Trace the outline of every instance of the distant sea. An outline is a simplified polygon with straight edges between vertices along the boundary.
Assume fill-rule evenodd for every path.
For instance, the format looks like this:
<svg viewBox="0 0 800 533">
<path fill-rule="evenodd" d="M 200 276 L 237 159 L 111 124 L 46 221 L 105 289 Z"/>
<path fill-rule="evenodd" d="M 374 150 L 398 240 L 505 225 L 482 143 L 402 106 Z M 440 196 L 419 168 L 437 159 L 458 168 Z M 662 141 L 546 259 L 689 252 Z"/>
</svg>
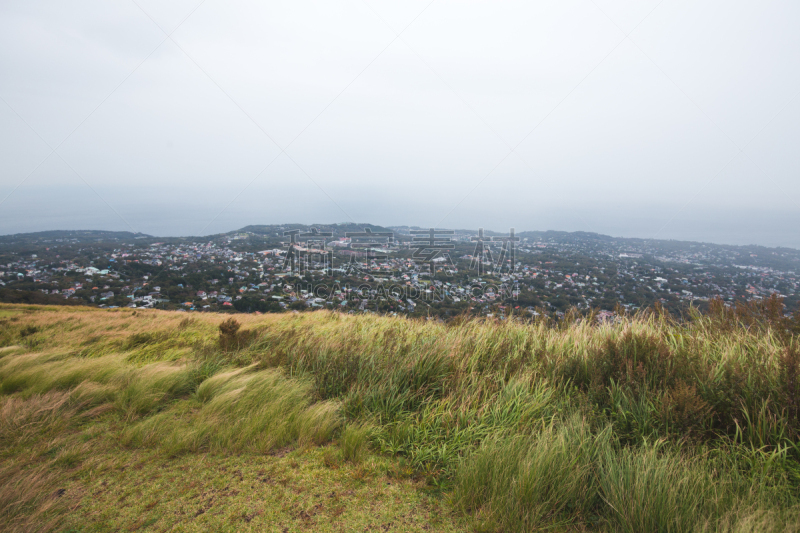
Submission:
<svg viewBox="0 0 800 533">
<path fill-rule="evenodd" d="M 132 199 L 102 191 L 110 206 L 96 196 L 87 187 L 77 193 L 73 190 L 62 194 L 37 195 L 31 191 L 18 191 L 0 206 L 0 235 L 62 229 L 88 229 L 141 232 L 157 236 L 200 236 L 232 231 L 251 224 L 365 222 L 380 225 L 415 225 L 426 227 L 484 229 L 504 232 L 513 226 L 517 231 L 534 230 L 586 231 L 618 237 L 653 238 L 741 245 L 756 244 L 761 246 L 800 248 L 800 210 L 780 211 L 765 209 L 683 209 L 679 206 L 592 206 L 580 208 L 557 206 L 537 206 L 527 210 L 505 210 L 492 207 L 451 212 L 445 219 L 446 210 L 435 205 L 416 208 L 400 202 L 373 202 L 344 197 L 337 200 L 338 206 L 318 195 L 270 198 L 240 198 L 226 208 L 228 200 L 225 196 L 174 193 L 147 195 Z"/>
</svg>

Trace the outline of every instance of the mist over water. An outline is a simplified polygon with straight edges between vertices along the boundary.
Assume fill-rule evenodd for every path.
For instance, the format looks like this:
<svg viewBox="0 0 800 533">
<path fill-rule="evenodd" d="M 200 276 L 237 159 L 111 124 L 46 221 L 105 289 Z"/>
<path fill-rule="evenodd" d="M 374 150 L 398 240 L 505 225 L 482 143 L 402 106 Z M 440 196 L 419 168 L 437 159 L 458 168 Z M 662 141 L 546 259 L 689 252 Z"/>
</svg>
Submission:
<svg viewBox="0 0 800 533">
<path fill-rule="evenodd" d="M 427 227 L 504 231 L 514 226 L 517 232 L 530 230 L 583 231 L 619 237 L 668 239 L 738 245 L 756 244 L 761 246 L 800 248 L 800 211 L 709 209 L 698 210 L 689 206 L 681 210 L 668 206 L 632 206 L 627 204 L 566 208 L 530 203 L 505 209 L 474 211 L 457 209 L 448 214 L 450 206 L 434 198 L 414 204 L 401 201 L 391 195 L 383 200 L 357 195 L 353 191 L 339 195 L 336 205 L 329 199 L 310 194 L 295 196 L 288 190 L 274 189 L 272 194 L 247 194 L 226 208 L 223 191 L 214 199 L 195 191 L 164 188 L 157 194 L 139 196 L 133 191 L 120 192 L 100 187 L 98 192 L 113 208 L 108 205 L 89 189 L 76 188 L 49 189 L 46 194 L 30 189 L 15 192 L 16 200 L 0 209 L 0 234 L 12 234 L 60 229 L 85 230 L 136 231 L 156 236 L 201 236 L 232 231 L 248 225 L 297 223 L 320 224 L 351 221 L 388 226 L 412 225 Z"/>
</svg>

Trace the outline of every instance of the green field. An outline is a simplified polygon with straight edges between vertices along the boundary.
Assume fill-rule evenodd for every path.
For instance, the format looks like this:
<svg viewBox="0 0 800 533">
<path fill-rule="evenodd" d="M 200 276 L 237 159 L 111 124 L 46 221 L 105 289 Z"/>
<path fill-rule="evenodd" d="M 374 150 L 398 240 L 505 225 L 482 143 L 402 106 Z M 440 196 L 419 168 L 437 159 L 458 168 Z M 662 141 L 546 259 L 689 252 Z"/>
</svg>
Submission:
<svg viewBox="0 0 800 533">
<path fill-rule="evenodd" d="M 713 304 L 711 314 L 680 323 L 657 311 L 603 324 L 578 319 L 559 322 L 431 321 L 325 312 L 270 315 L 220 315 L 124 309 L 0 305 L 0 528 L 10 531 L 601 531 L 673 531 L 800 532 L 800 350 L 796 338 L 798 324 L 781 316 L 773 302 L 734 310 Z"/>
</svg>

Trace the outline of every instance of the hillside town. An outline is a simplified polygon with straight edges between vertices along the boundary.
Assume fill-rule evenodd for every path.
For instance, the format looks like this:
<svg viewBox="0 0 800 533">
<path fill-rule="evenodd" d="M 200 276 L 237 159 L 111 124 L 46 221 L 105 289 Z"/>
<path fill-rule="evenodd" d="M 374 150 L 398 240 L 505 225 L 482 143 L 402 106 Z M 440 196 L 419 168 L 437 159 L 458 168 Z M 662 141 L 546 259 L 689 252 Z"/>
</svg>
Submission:
<svg viewBox="0 0 800 533">
<path fill-rule="evenodd" d="M 466 313 L 503 319 L 509 315 L 562 317 L 566 312 L 597 312 L 601 317 L 657 305 L 679 315 L 692 307 L 703 309 L 712 298 L 721 298 L 726 304 L 763 299 L 774 295 L 783 298 L 787 314 L 797 308 L 800 255 L 796 250 L 613 238 L 589 233 L 537 232 L 503 233 L 459 230 L 434 230 L 404 227 L 385 228 L 349 225 L 307 226 L 252 226 L 232 233 L 202 238 L 159 238 L 135 234 L 100 232 L 53 232 L 0 237 L 0 293 L 6 301 L 23 298 L 40 303 L 63 303 L 109 307 L 176 309 L 187 311 L 276 312 L 334 309 L 350 313 L 373 313 L 446 318 Z"/>
</svg>

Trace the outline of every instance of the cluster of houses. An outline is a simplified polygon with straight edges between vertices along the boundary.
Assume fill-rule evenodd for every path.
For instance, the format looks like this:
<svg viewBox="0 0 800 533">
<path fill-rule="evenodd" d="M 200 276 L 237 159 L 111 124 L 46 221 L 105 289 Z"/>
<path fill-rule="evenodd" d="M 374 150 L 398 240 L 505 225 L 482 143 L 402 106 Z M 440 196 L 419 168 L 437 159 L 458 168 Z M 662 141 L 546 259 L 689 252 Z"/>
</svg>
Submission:
<svg viewBox="0 0 800 533">
<path fill-rule="evenodd" d="M 81 298 L 100 306 L 154 307 L 162 303 L 187 309 L 212 309 L 233 307 L 240 298 L 256 297 L 284 308 L 300 301 L 310 307 L 348 307 L 370 312 L 374 302 L 389 301 L 398 311 L 412 311 L 420 305 L 442 302 L 467 302 L 487 309 L 501 302 L 503 309 L 522 293 L 536 293 L 546 305 L 562 296 L 578 307 L 597 307 L 599 302 L 617 301 L 624 306 L 636 307 L 632 294 L 651 294 L 651 300 L 693 302 L 715 297 L 757 299 L 776 294 L 796 298 L 800 279 L 793 271 L 733 264 L 734 254 L 721 248 L 691 247 L 664 256 L 664 251 L 643 244 L 636 249 L 605 248 L 578 242 L 520 242 L 515 270 L 503 269 L 488 277 L 472 270 L 477 260 L 466 247 L 469 236 L 457 236 L 463 247 L 439 254 L 428 262 L 413 258 L 410 244 L 395 242 L 356 247 L 353 239 L 337 238 L 325 243 L 326 256 L 307 244 L 260 249 L 248 240 L 248 233 L 206 242 L 140 243 L 119 244 L 115 249 L 85 246 L 83 258 L 62 258 L 49 246 L 29 255 L 3 253 L 0 265 L 0 287 L 23 286 L 67 298 Z M 317 287 L 303 288 L 287 286 L 287 280 L 299 271 L 310 275 Z M 192 273 L 204 281 L 191 288 L 169 281 Z M 497 265 L 478 259 L 484 269 L 490 270 Z"/>
</svg>

